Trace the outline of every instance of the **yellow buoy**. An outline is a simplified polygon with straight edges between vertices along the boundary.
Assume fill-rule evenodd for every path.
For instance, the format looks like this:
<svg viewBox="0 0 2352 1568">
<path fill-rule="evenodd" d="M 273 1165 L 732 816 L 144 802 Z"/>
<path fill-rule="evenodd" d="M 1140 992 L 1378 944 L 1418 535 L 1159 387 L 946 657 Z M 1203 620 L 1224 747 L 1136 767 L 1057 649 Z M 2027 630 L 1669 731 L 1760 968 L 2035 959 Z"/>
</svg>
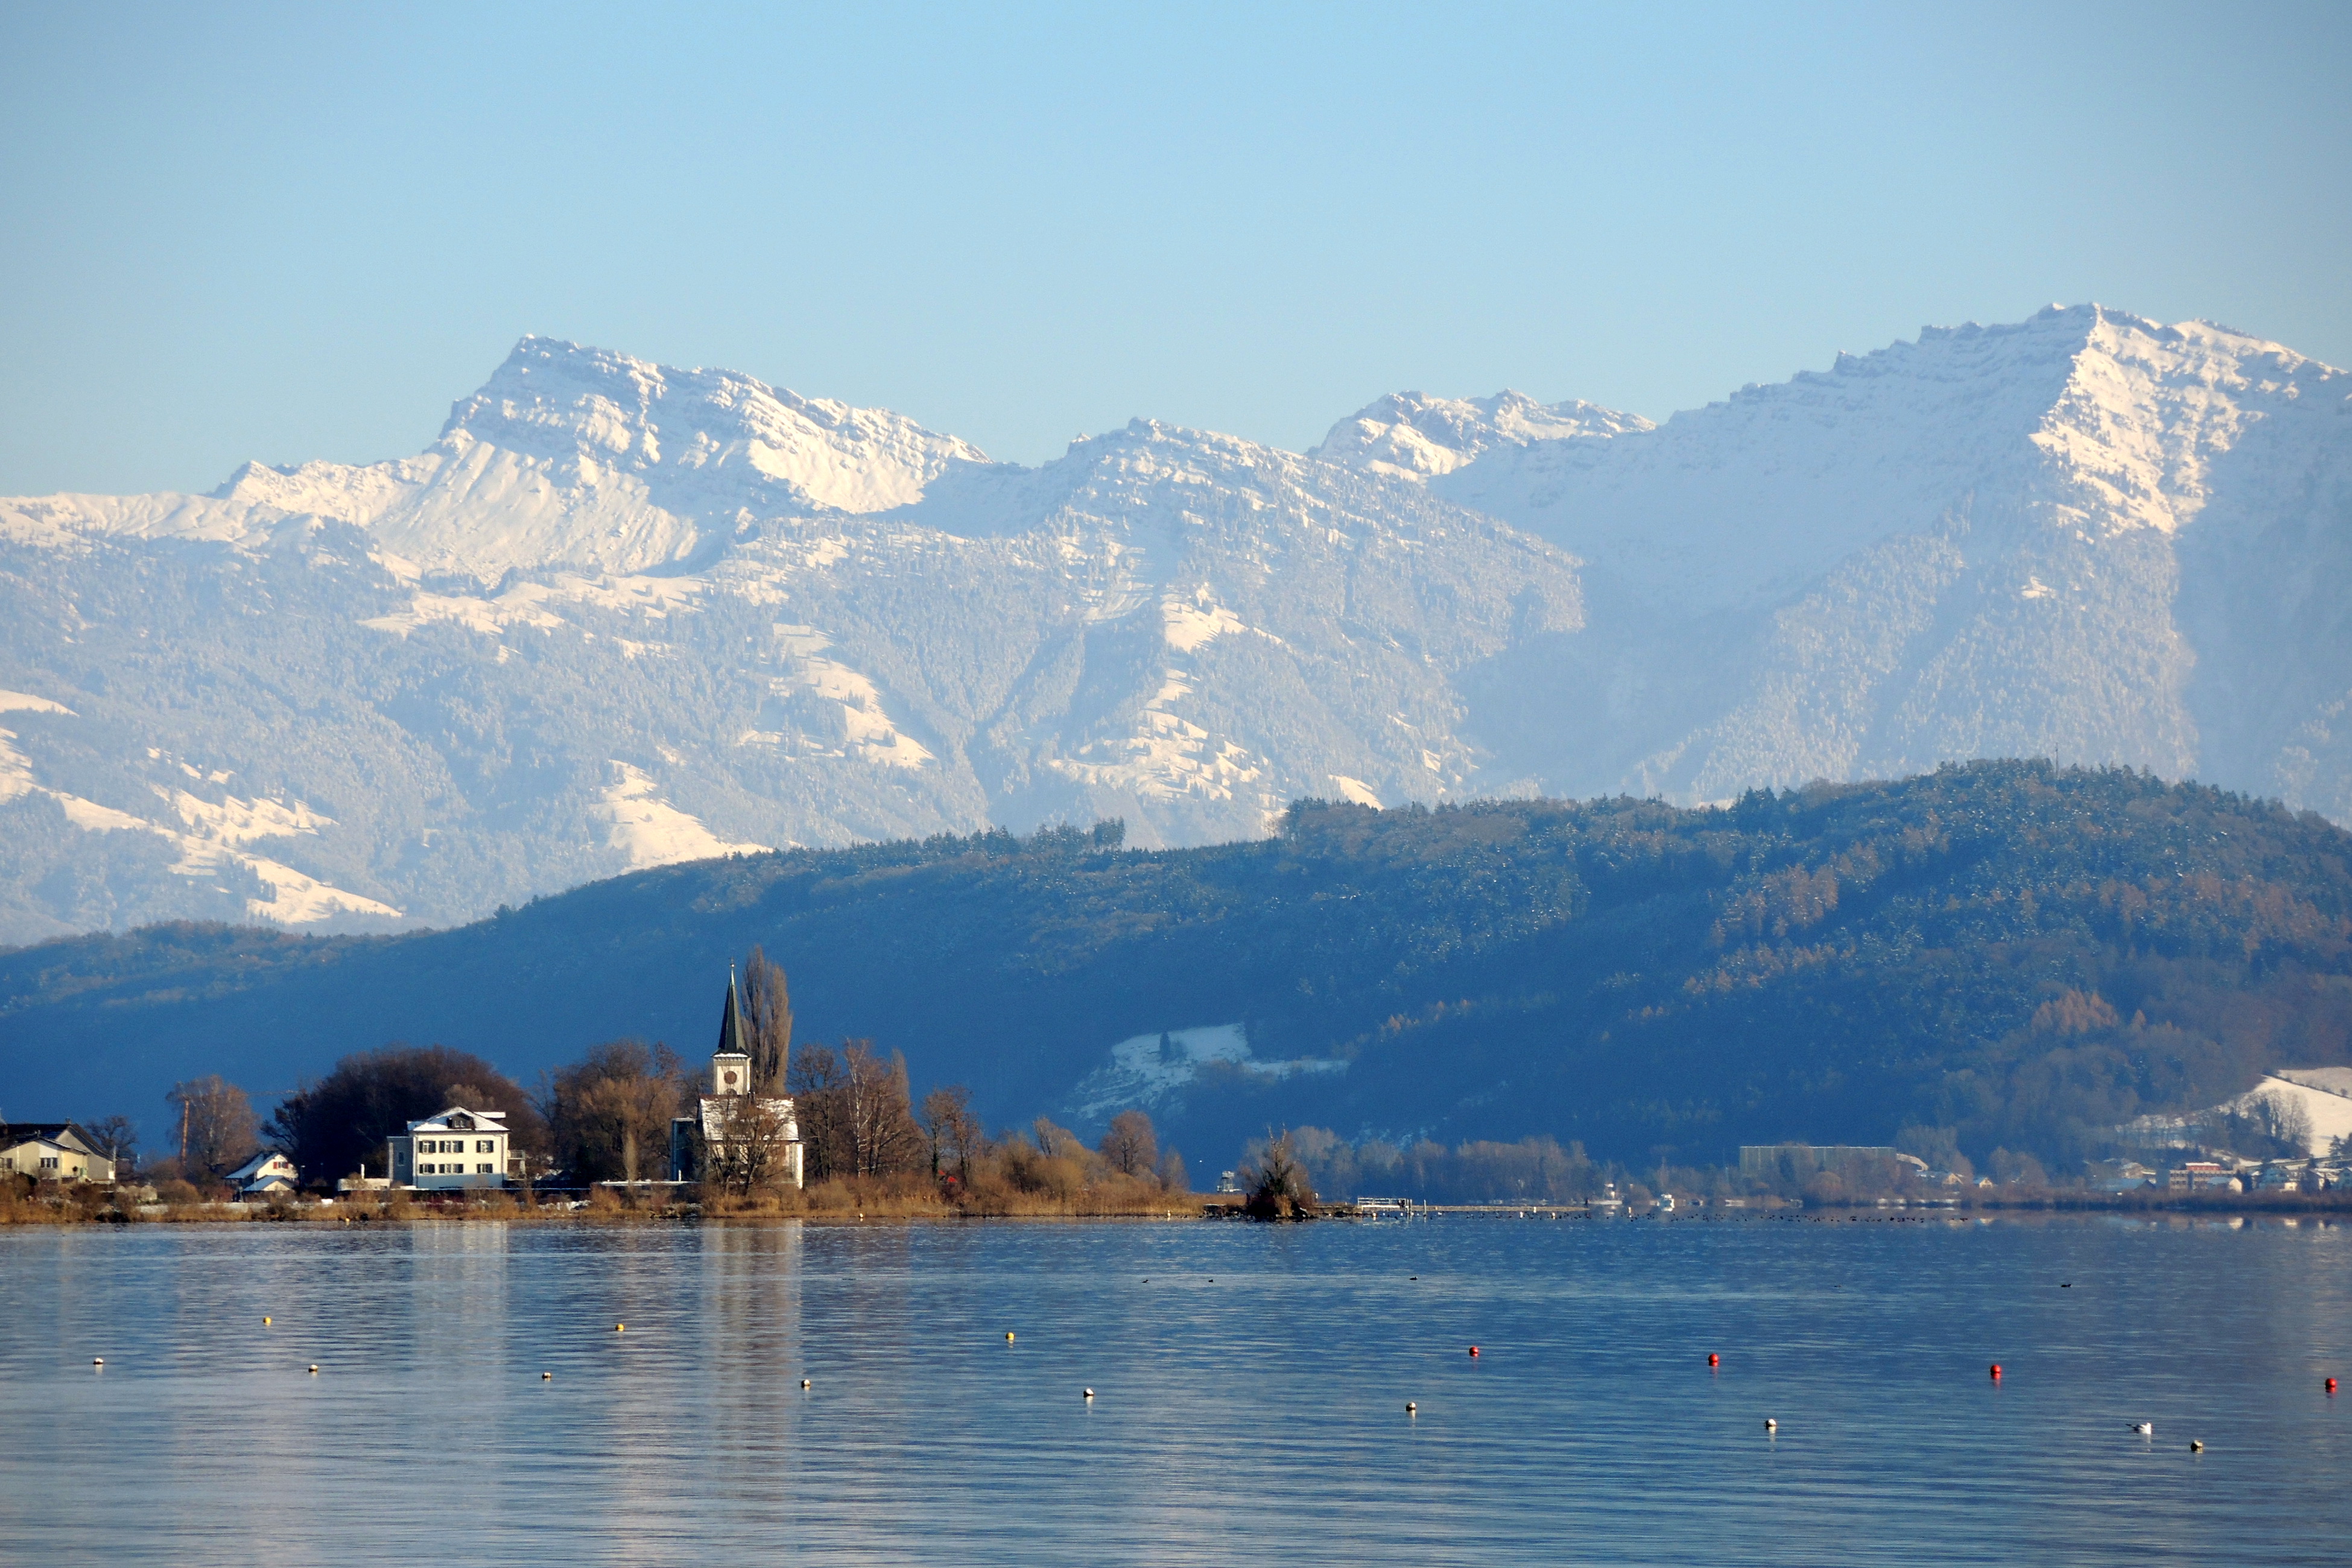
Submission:
<svg viewBox="0 0 2352 1568">
<path fill-rule="evenodd" d="M 270 1326 L 272 1322 L 271 1317 L 266 1315 L 263 1320 L 264 1326 Z"/>
<path fill-rule="evenodd" d="M 625 1323 L 616 1322 L 615 1327 L 615 1332 L 620 1333 L 625 1332 Z"/>
<path fill-rule="evenodd" d="M 1015 1335 L 1013 1331 L 1006 1331 L 1004 1338 L 1009 1343 L 1014 1341 Z"/>
</svg>

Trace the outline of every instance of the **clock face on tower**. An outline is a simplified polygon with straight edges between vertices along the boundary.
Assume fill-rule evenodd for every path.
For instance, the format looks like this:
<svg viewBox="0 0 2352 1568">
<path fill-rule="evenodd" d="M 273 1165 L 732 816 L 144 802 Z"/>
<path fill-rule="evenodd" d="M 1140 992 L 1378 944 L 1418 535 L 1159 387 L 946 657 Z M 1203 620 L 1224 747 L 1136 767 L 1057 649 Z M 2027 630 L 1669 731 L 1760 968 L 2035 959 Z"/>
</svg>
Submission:
<svg viewBox="0 0 2352 1568">
<path fill-rule="evenodd" d="M 724 1083 L 730 1088 L 736 1085 L 739 1076 L 736 1071 L 730 1069 L 724 1072 Z"/>
</svg>

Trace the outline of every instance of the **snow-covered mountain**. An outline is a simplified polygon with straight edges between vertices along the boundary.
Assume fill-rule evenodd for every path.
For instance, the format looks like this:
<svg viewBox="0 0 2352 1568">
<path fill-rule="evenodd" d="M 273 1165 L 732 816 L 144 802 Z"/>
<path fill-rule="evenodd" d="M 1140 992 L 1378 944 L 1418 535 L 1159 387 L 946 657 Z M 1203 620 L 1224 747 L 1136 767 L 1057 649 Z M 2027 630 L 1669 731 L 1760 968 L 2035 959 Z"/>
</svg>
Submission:
<svg viewBox="0 0 2352 1568">
<path fill-rule="evenodd" d="M 2352 737 L 2342 718 L 2352 667 L 2341 617 L 2352 601 L 2352 377 L 2270 343 L 2202 322 L 2170 327 L 2089 306 L 2047 311 L 2019 326 L 1948 329 L 1686 413 L 1640 435 L 1506 444 L 1428 481 L 1433 492 L 1528 528 L 1582 559 L 1591 622 L 1576 655 L 1547 671 L 1553 697 L 1542 726 L 1514 728 L 1518 765 L 1573 791 L 1623 789 L 1697 802 L 1760 784 L 1908 773 L 1956 758 L 2017 755 L 2132 764 L 2275 795 L 2352 821 Z"/>
<path fill-rule="evenodd" d="M 0 941 L 184 915 L 347 925 L 438 924 L 620 870 L 748 848 L 1125 816 L 1133 844 L 1255 835 L 1299 794 L 1394 803 L 1532 790 L 1722 799 L 1750 786 L 1914 770 L 1947 758 L 2010 753 L 2133 763 L 2261 791 L 2352 821 L 2352 379 L 2267 342 L 2199 322 L 2171 328 L 2084 306 L 2007 327 L 1947 329 L 1653 425 L 1588 403 L 1392 395 L 1343 421 L 1307 455 L 1139 421 L 1034 469 L 1003 464 L 896 415 L 528 338 L 420 456 L 372 465 L 246 466 L 213 495 L 0 500 Z"/>
</svg>

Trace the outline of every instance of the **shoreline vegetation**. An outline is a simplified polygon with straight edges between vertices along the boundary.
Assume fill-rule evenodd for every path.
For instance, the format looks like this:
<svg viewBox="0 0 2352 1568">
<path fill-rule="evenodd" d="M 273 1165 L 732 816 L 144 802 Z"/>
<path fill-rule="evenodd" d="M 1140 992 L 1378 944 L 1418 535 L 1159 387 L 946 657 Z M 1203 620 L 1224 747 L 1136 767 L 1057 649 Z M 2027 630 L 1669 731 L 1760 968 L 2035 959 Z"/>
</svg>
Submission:
<svg viewBox="0 0 2352 1568">
<path fill-rule="evenodd" d="M 863 1039 L 796 1042 L 784 972 L 754 946 L 727 990 L 719 1051 L 705 1075 L 660 1042 L 610 1039 L 525 1088 L 480 1056 L 438 1045 L 356 1051 L 283 1096 L 264 1122 L 243 1090 L 215 1074 L 173 1086 L 174 1155 L 140 1166 L 137 1126 L 121 1114 L 71 1125 L 82 1145 L 111 1161 L 118 1186 L 0 1177 L 0 1223 L 294 1220 L 368 1223 L 477 1218 L 608 1220 L 1064 1218 L 1242 1218 L 1276 1221 L 1355 1217 L 1359 1194 L 1367 1212 L 1708 1218 L 1759 1214 L 1986 1214 L 2039 1212 L 2352 1213 L 2352 1137 L 2317 1159 L 2305 1117 L 2269 1101 L 2129 1148 L 2168 1170 L 2127 1158 L 2084 1159 L 2080 1181 L 2056 1178 L 2034 1154 L 2000 1146 L 1964 1153 L 1959 1125 L 1904 1124 L 1887 1146 L 1743 1145 L 1738 1166 L 1680 1164 L 1664 1145 L 1639 1168 L 1546 1135 L 1445 1145 L 1422 1135 L 1391 1141 L 1297 1124 L 1248 1142 L 1224 1193 L 1195 1195 L 1183 1161 L 1139 1107 L 1118 1113 L 1093 1145 L 1043 1115 L 1024 1128 L 988 1131 L 961 1083 L 914 1095 L 904 1054 Z M 490 1113 L 511 1137 L 504 1166 L 477 1165 L 483 1185 L 432 1190 L 388 1186 L 390 1139 L 451 1108 Z M 2041 1009 L 2058 1028 L 2115 1019 L 2102 998 L 2070 989 Z"/>
<path fill-rule="evenodd" d="M 993 1192 L 949 1197 L 922 1180 L 830 1181 L 807 1189 L 747 1197 L 695 1185 L 653 1182 L 588 1188 L 517 1188 L 461 1195 L 374 1191 L 323 1197 L 281 1194 L 245 1202 L 207 1197 L 183 1181 L 142 1190 L 94 1184 L 31 1184 L 20 1178 L 0 1184 L 0 1226 L 295 1223 L 365 1225 L 490 1221 L 588 1225 L 802 1220 L 819 1223 L 924 1222 L 1001 1219 L 1205 1221 L 1258 1218 L 1391 1221 L 1392 1211 L 1303 1197 L 1280 1215 L 1268 1213 L 1266 1187 L 1249 1193 L 1198 1194 L 1139 1183 L 1061 1194 Z M 2054 1215 L 2112 1215 L 2198 1218 L 2300 1218 L 2352 1223 L 2352 1193 L 2089 1192 L 2062 1189 L 2013 1189 L 1950 1197 L 1787 1199 L 1769 1196 L 1717 1200 L 1689 1208 L 1578 1201 L 1410 1203 L 1403 1216 L 1722 1223 L 1760 1219 L 1951 1221 Z"/>
</svg>

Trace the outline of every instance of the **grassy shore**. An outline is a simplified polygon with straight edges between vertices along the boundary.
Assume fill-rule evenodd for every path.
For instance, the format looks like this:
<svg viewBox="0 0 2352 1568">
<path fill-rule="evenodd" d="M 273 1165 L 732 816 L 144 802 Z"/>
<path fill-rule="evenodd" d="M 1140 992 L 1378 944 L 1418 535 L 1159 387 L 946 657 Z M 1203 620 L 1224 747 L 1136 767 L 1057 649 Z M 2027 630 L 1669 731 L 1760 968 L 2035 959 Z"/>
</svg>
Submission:
<svg viewBox="0 0 2352 1568">
<path fill-rule="evenodd" d="M 588 1223 L 795 1218 L 831 1223 L 873 1219 L 1047 1218 L 1200 1219 L 1204 1207 L 1199 1196 L 1143 1180 L 1119 1179 L 1095 1186 L 1032 1191 L 984 1185 L 950 1196 L 923 1177 L 887 1177 L 825 1182 L 804 1190 L 744 1195 L 650 1184 L 636 1187 L 596 1186 L 583 1194 L 509 1189 L 445 1197 L 408 1192 L 354 1193 L 326 1201 L 309 1197 L 236 1203 L 186 1188 L 142 1203 L 131 1191 L 72 1184 L 0 1191 L 0 1225 L 244 1223 L 362 1224 L 475 1219 L 553 1223 Z"/>
</svg>

